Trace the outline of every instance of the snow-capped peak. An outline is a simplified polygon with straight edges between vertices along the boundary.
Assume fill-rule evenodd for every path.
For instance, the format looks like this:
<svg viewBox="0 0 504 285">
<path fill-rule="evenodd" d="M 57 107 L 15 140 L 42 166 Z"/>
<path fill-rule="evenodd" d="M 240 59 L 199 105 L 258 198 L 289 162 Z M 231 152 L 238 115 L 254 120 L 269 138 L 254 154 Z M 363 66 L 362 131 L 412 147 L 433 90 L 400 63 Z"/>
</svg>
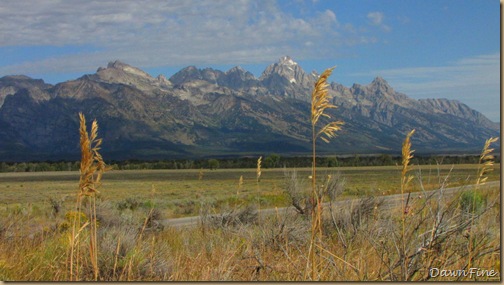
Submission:
<svg viewBox="0 0 504 285">
<path fill-rule="evenodd" d="M 294 61 L 288 56 L 283 56 L 285 57 L 281 57 L 279 63 L 282 64 L 290 66 L 296 65 L 298 64 Z"/>
</svg>

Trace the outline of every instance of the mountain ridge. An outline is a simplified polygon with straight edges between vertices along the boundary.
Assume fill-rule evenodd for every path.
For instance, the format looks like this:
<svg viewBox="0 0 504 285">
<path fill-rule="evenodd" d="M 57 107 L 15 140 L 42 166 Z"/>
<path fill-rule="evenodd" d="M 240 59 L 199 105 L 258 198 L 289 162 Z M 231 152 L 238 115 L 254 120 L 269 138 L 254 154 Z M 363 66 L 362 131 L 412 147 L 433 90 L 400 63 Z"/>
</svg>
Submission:
<svg viewBox="0 0 504 285">
<path fill-rule="evenodd" d="M 285 56 L 265 69 L 259 78 L 237 65 L 225 72 L 209 68 L 200 69 L 194 66 L 183 68 L 168 79 L 161 75 L 154 77 L 140 69 L 119 61 L 110 62 L 107 66 L 98 68 L 96 73 L 53 85 L 22 76 L 8 76 L 0 78 L 0 159 L 64 159 L 78 155 L 78 112 L 83 112 L 88 119 L 97 119 L 100 125 L 100 135 L 104 140 L 104 155 L 109 155 L 111 159 L 145 159 L 254 154 L 274 152 L 297 155 L 308 153 L 310 148 L 309 97 L 317 77 L 315 73 L 306 73 L 292 58 Z M 398 152 L 405 133 L 411 129 L 417 129 L 413 142 L 417 150 L 425 152 L 477 152 L 487 137 L 499 135 L 499 126 L 468 106 L 455 100 L 439 99 L 416 100 L 396 91 L 382 77 L 377 77 L 367 85 L 355 84 L 349 88 L 334 82 L 329 85 L 329 97 L 338 108 L 330 111 L 331 117 L 345 121 L 344 130 L 329 144 L 320 144 L 320 154 Z"/>
</svg>

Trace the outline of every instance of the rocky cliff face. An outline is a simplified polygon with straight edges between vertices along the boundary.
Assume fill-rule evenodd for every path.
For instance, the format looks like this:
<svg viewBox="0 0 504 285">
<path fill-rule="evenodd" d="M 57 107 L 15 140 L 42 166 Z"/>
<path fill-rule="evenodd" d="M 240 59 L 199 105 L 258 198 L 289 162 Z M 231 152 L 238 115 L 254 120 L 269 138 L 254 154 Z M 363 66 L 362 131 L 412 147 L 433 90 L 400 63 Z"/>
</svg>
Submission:
<svg viewBox="0 0 504 285">
<path fill-rule="evenodd" d="M 98 68 L 97 73 L 91 76 L 94 81 L 109 83 L 114 83 L 127 85 L 140 90 L 148 92 L 152 92 L 158 89 L 165 90 L 171 86 L 171 82 L 161 75 L 156 78 L 154 78 L 145 72 L 139 69 L 118 61 L 114 61 L 109 63 L 106 68 Z"/>
<path fill-rule="evenodd" d="M 22 89 L 27 89 L 34 90 L 39 96 L 35 96 L 35 100 L 45 100 L 49 99 L 43 91 L 47 89 L 51 86 L 49 84 L 45 84 L 43 80 L 38 79 L 33 79 L 29 77 L 21 75 L 15 75 L 13 76 L 7 76 L 0 78 L 0 108 L 1 108 L 7 96 L 13 95 Z"/>
<path fill-rule="evenodd" d="M 167 79 L 163 76 L 153 77 L 139 69 L 117 61 L 109 63 L 106 68 L 99 68 L 96 73 L 52 86 L 41 81 L 22 76 L 0 77 L 0 160 L 79 159 L 78 138 L 78 112 L 83 112 L 89 120 L 96 118 L 100 126 L 100 136 L 104 139 L 103 154 L 109 159 L 153 159 L 223 155 L 259 154 L 270 152 L 298 155 L 309 153 L 310 148 L 309 97 L 318 75 L 305 73 L 302 68 L 288 56 L 269 66 L 259 79 L 238 66 L 224 72 L 209 68 L 201 69 L 191 66 L 184 69 Z M 320 153 L 363 153 L 400 152 L 403 136 L 414 127 L 417 131 L 413 139 L 414 148 L 421 152 L 479 151 L 485 139 L 499 134 L 499 126 L 462 103 L 445 99 L 415 100 L 395 91 L 384 79 L 379 77 L 367 85 L 355 84 L 349 88 L 336 83 L 331 83 L 329 93 L 337 109 L 331 111 L 333 117 L 345 121 L 344 129 L 330 144 L 320 143 Z"/>
<path fill-rule="evenodd" d="M 419 103 L 424 106 L 428 109 L 440 114 L 444 114 L 451 115 L 473 122 L 475 124 L 486 127 L 490 129 L 496 129 L 497 125 L 493 122 L 480 113 L 472 109 L 468 106 L 456 100 L 440 99 L 420 99 Z"/>
</svg>

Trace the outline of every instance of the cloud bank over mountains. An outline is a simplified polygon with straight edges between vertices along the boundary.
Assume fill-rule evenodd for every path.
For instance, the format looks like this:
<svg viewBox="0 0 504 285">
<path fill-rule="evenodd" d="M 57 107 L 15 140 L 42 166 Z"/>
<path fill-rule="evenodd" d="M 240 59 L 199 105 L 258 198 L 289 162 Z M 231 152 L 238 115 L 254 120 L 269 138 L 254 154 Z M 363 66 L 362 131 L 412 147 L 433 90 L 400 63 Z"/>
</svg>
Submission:
<svg viewBox="0 0 504 285">
<path fill-rule="evenodd" d="M 42 69 L 57 72 L 61 70 L 85 71 L 115 57 L 143 67 L 159 66 L 160 61 L 173 65 L 186 64 L 190 62 L 198 64 L 238 64 L 264 62 L 270 62 L 284 54 L 294 54 L 298 57 L 317 57 L 317 54 L 337 53 L 338 46 L 372 41 L 373 36 L 358 32 L 350 23 L 340 23 L 334 11 L 328 9 L 306 17 L 298 17 L 283 10 L 273 2 L 269 1 L 158 1 L 127 1 L 120 4 L 116 1 L 81 1 L 63 2 L 42 0 L 33 5 L 13 1 L 0 10 L 0 46 L 25 46 L 36 45 L 77 46 L 84 45 L 92 47 L 92 52 L 83 51 L 70 54 L 49 56 L 40 60 L 2 67 L 1 72 L 9 74 L 16 70 L 27 72 L 36 72 Z"/>
</svg>

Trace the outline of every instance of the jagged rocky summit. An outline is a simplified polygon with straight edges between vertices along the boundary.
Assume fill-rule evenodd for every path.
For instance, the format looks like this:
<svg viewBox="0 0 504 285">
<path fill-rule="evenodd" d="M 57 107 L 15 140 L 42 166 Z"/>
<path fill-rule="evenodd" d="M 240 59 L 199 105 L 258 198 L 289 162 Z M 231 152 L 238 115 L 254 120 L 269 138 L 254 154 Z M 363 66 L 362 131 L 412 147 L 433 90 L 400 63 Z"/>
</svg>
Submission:
<svg viewBox="0 0 504 285">
<path fill-rule="evenodd" d="M 153 77 L 140 69 L 118 61 L 99 68 L 96 73 L 85 75 L 77 79 L 52 85 L 21 75 L 0 77 L 0 161 L 79 159 L 78 112 L 83 112 L 89 120 L 97 118 L 100 126 L 100 135 L 104 140 L 102 152 L 107 159 L 153 159 L 192 158 L 211 156 L 234 156 L 264 154 L 273 152 L 285 155 L 304 155 L 309 153 L 311 133 L 309 117 L 311 91 L 318 77 L 317 72 L 307 73 L 291 58 L 286 56 L 267 67 L 259 78 L 238 66 L 226 71 L 190 66 L 179 71 L 168 79 L 162 75 Z M 499 125 L 461 102 L 444 99 L 416 100 L 394 90 L 383 78 L 378 77 L 366 85 L 355 84 L 349 88 L 334 82 L 328 87 L 331 100 L 338 108 L 330 111 L 332 117 L 345 122 L 343 130 L 329 144 L 321 143 L 318 148 L 320 154 L 387 153 L 400 153 L 402 140 L 409 130 L 416 129 L 412 144 L 418 153 L 478 153 L 487 137 L 499 135 Z"/>
</svg>

